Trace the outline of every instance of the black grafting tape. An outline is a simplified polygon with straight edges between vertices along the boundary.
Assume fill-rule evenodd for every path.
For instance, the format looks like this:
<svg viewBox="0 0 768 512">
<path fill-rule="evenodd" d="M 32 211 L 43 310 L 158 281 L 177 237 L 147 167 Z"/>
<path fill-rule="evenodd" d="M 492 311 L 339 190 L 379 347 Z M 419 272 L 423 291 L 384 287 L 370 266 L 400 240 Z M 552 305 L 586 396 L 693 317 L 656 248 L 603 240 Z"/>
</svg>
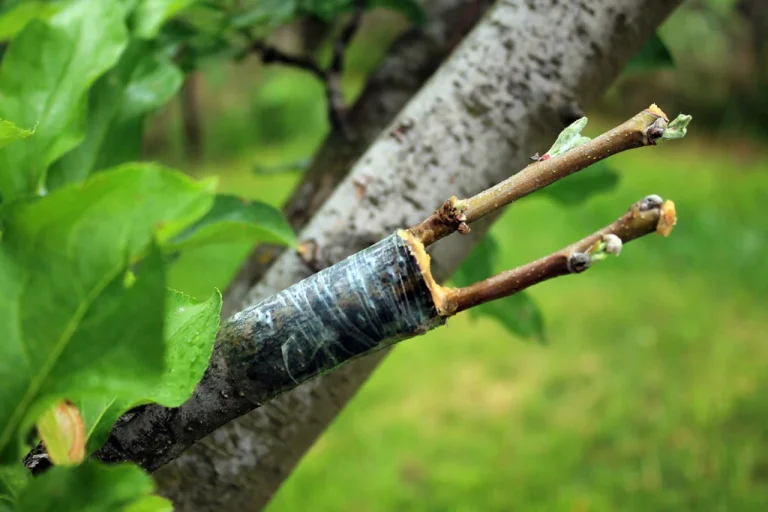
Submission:
<svg viewBox="0 0 768 512">
<path fill-rule="evenodd" d="M 375 351 L 443 324 L 445 320 L 437 314 L 431 292 L 406 240 L 396 232 L 374 245 L 328 268 L 233 316 L 223 327 L 219 345 L 225 356 L 230 374 L 242 392 L 255 403 L 262 403 L 302 382 L 329 371 L 347 361 L 369 352 Z"/>
</svg>

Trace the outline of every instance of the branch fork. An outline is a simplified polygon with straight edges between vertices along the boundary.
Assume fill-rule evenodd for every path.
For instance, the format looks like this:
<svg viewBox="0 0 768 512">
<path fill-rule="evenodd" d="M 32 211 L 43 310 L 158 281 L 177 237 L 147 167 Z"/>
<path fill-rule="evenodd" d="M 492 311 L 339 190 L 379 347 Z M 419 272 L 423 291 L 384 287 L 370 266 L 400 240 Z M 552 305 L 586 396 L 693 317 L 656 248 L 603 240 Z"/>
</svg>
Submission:
<svg viewBox="0 0 768 512">
<path fill-rule="evenodd" d="M 365 3 L 357 0 L 355 10 L 342 28 L 340 33 L 333 43 L 331 61 L 328 67 L 324 69 L 313 59 L 306 57 L 287 54 L 275 47 L 268 44 L 261 40 L 255 40 L 249 30 L 245 29 L 240 32 L 248 40 L 248 46 L 244 53 L 253 52 L 260 54 L 263 64 L 279 63 L 305 70 L 316 76 L 325 85 L 326 99 L 329 119 L 333 129 L 338 131 L 348 139 L 352 137 L 352 131 L 347 122 L 347 105 L 343 96 L 341 80 L 346 50 L 361 25 Z"/>
</svg>

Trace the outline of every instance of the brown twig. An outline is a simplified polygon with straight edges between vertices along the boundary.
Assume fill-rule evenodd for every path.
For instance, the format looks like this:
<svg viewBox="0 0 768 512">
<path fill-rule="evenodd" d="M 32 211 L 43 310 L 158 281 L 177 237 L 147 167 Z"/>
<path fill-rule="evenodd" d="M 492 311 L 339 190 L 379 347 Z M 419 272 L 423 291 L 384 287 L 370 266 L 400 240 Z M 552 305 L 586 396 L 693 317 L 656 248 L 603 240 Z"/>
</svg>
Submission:
<svg viewBox="0 0 768 512">
<path fill-rule="evenodd" d="M 362 21 L 364 6 L 363 0 L 357 0 L 355 10 L 334 42 L 331 62 L 326 72 L 326 92 L 329 118 L 334 129 L 340 131 L 345 137 L 350 138 L 352 133 L 346 119 L 347 105 L 343 95 L 342 84 L 341 80 L 343 72 L 346 49 L 350 44 Z"/>
<path fill-rule="evenodd" d="M 326 81 L 326 72 L 316 64 L 312 59 L 302 56 L 291 55 L 283 52 L 279 49 L 264 42 L 264 41 L 257 40 L 250 43 L 249 50 L 260 54 L 262 62 L 265 64 L 279 63 L 305 70 L 311 73 L 322 81 Z"/>
<path fill-rule="evenodd" d="M 577 242 L 556 252 L 512 270 L 502 272 L 483 281 L 459 289 L 443 288 L 443 295 L 446 307 L 454 314 L 484 303 L 515 294 L 538 283 L 563 275 L 582 272 L 588 269 L 598 253 L 605 251 L 618 253 L 622 244 L 651 233 L 658 232 L 664 236 L 668 235 L 675 220 L 674 204 L 670 201 L 663 202 L 659 196 L 651 195 L 636 203 L 622 216 L 609 225 Z M 611 239 L 612 235 L 619 239 Z"/>
<path fill-rule="evenodd" d="M 362 0 L 357 0 L 355 9 L 333 44 L 331 61 L 327 69 L 321 68 L 315 60 L 305 56 L 290 55 L 260 40 L 255 40 L 250 32 L 246 29 L 240 31 L 249 42 L 248 51 L 260 54 L 263 64 L 278 63 L 299 68 L 308 71 L 324 82 L 328 109 L 328 116 L 333 130 L 338 131 L 347 138 L 351 138 L 352 133 L 346 119 L 347 105 L 343 95 L 341 79 L 343 72 L 345 52 L 361 24 L 365 5 Z"/>
<path fill-rule="evenodd" d="M 469 232 L 469 224 L 531 193 L 583 169 L 614 154 L 630 149 L 654 144 L 664 133 L 668 120 L 661 110 L 653 105 L 648 109 L 644 110 L 624 123 L 592 140 L 560 155 L 532 163 L 523 170 L 504 181 L 468 199 L 459 200 L 455 196 L 450 199 L 430 217 L 409 231 L 426 246 L 427 246 L 455 231 Z"/>
</svg>

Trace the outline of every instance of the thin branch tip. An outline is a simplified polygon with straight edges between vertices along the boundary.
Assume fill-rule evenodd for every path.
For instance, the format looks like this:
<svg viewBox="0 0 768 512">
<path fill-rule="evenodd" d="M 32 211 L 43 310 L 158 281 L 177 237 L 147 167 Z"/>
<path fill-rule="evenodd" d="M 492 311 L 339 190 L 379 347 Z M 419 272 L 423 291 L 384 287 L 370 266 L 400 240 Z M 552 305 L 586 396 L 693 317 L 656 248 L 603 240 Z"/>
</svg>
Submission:
<svg viewBox="0 0 768 512">
<path fill-rule="evenodd" d="M 684 137 L 691 116 L 681 115 L 670 123 L 665 113 L 654 103 L 624 123 L 593 139 L 580 134 L 589 120 L 585 117 L 579 118 L 568 126 L 559 134 L 551 148 L 542 156 L 534 155 L 534 161 L 506 180 L 472 197 L 465 199 L 450 198 L 427 219 L 409 230 L 427 246 L 456 231 L 468 233 L 471 223 L 561 179 L 582 170 L 599 161 L 626 150 L 646 146 L 654 146 L 661 140 L 669 140 Z"/>
<path fill-rule="evenodd" d="M 458 289 L 440 287 L 440 295 L 446 316 L 460 312 L 478 305 L 512 295 L 541 282 L 563 275 L 582 273 L 610 255 L 618 256 L 627 242 L 654 232 L 667 236 L 676 221 L 673 201 L 663 201 L 659 195 L 649 195 L 632 205 L 625 214 L 604 228 L 573 244 L 547 256 L 514 269 L 502 272 L 477 283 Z"/>
</svg>

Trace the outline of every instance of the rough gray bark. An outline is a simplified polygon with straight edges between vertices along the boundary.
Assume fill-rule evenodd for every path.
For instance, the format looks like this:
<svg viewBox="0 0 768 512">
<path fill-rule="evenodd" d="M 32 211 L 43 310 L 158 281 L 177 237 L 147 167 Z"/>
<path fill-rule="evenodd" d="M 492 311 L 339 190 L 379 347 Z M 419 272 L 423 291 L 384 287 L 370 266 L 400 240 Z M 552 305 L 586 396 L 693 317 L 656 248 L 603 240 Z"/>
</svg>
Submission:
<svg viewBox="0 0 768 512">
<path fill-rule="evenodd" d="M 468 38 L 391 126 L 356 164 L 350 176 L 318 212 L 300 236 L 318 242 L 317 263 L 322 266 L 339 260 L 400 227 L 415 224 L 451 195 L 469 196 L 491 185 L 524 165 L 530 153 L 546 148 L 576 105 L 598 97 L 624 64 L 677 2 L 658 0 L 559 2 L 530 1 L 524 2 L 501 2 Z M 175 499 L 179 510 L 217 510 L 246 506 L 251 509 L 266 502 L 303 453 L 377 364 L 377 358 L 365 358 L 321 379 L 314 380 L 212 434 L 178 464 L 175 472 L 162 480 L 165 493 Z M 242 414 L 249 408 L 244 401 L 226 393 L 237 392 L 214 359 L 209 378 L 222 396 L 196 396 L 179 411 L 164 412 L 155 407 L 123 422 L 117 429 L 122 451 L 157 444 L 156 440 L 129 435 L 134 423 L 142 426 L 153 413 L 162 442 L 176 443 L 177 429 L 162 429 L 167 422 L 180 421 L 191 428 L 223 409 Z M 294 254 L 284 254 L 250 295 L 252 303 L 292 284 L 311 272 Z M 448 275 L 472 247 L 471 240 L 451 237 L 436 246 L 434 271 L 440 278 Z M 401 137 L 390 134 L 401 127 L 409 127 Z M 162 453 L 176 455 L 175 447 Z M 472 226 L 475 236 L 483 229 Z"/>
</svg>

